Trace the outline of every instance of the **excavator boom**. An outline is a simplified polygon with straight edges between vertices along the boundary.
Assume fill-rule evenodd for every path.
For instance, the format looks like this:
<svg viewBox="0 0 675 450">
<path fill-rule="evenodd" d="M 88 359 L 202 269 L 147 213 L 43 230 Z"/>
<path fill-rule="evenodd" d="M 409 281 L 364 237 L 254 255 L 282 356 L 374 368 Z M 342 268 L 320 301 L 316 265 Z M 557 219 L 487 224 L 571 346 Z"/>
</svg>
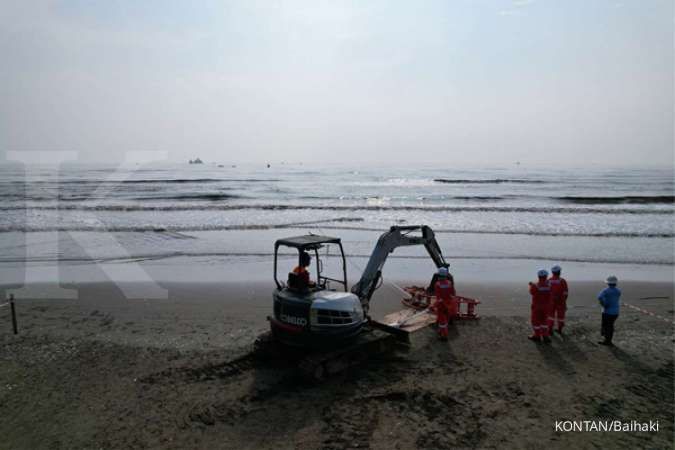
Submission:
<svg viewBox="0 0 675 450">
<path fill-rule="evenodd" d="M 352 287 L 351 292 L 360 299 L 364 312 L 367 313 L 370 300 L 380 281 L 382 270 L 388 256 L 397 248 L 402 246 L 423 245 L 426 249 L 437 268 L 448 267 L 431 228 L 425 225 L 419 226 L 393 226 L 379 238 L 360 280 Z"/>
</svg>

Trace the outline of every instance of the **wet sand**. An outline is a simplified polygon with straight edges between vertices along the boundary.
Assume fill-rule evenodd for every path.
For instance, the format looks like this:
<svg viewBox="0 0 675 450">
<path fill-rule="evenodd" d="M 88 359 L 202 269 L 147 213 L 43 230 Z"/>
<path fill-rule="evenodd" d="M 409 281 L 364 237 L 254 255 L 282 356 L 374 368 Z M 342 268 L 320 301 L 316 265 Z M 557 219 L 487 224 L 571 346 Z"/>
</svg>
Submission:
<svg viewBox="0 0 675 450">
<path fill-rule="evenodd" d="M 317 385 L 301 380 L 291 362 L 250 359 L 254 339 L 267 329 L 266 316 L 271 313 L 271 283 L 163 283 L 169 298 L 158 300 L 128 299 L 111 283 L 81 284 L 76 299 L 17 300 L 20 334 L 12 336 L 7 307 L 0 310 L 0 432 L 3 448 L 450 448 L 673 448 L 673 283 L 623 282 L 624 306 L 616 326 L 615 349 L 598 346 L 600 311 L 594 296 L 603 284 L 571 281 L 567 335 L 546 346 L 529 342 L 529 303 L 526 283 L 459 284 L 459 294 L 481 298 L 481 321 L 454 323 L 449 342 L 438 342 L 431 327 L 415 334 L 410 349 L 379 357 Z M 555 420 L 590 420 L 598 418 L 628 421 L 659 420 L 659 433 L 555 432 Z M 399 291 L 386 283 L 374 298 L 372 313 L 376 318 L 401 308 Z"/>
</svg>

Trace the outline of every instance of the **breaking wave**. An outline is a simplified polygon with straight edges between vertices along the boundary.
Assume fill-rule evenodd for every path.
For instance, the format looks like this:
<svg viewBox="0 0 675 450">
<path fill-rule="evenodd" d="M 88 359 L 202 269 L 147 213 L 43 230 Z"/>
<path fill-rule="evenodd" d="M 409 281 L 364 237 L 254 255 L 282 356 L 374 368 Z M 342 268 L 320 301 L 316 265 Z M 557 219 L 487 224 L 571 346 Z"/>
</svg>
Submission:
<svg viewBox="0 0 675 450">
<path fill-rule="evenodd" d="M 215 193 L 190 193 L 170 195 L 161 194 L 153 195 L 148 192 L 148 195 L 135 197 L 127 197 L 134 200 L 154 201 L 173 200 L 181 201 L 188 200 L 202 200 L 211 201 L 247 198 L 242 195 Z M 79 195 L 73 194 L 66 196 L 57 196 L 57 197 L 45 195 L 44 196 L 34 195 L 29 198 L 16 194 L 8 194 L 4 196 L 5 200 L 22 201 L 28 200 L 33 201 L 54 201 L 71 203 L 72 202 L 90 202 L 98 200 L 104 200 L 105 197 L 90 195 Z M 49 209 L 56 208 L 55 206 L 29 206 L 24 209 Z M 77 210 L 79 205 L 61 206 L 59 209 L 70 210 Z M 9 210 L 18 209 L 13 206 L 4 207 L 0 206 L 0 210 Z M 85 204 L 84 208 L 89 208 Z"/>
<path fill-rule="evenodd" d="M 185 193 L 187 194 L 167 195 L 163 195 L 139 197 L 135 197 L 135 199 L 140 200 L 205 200 L 212 201 L 232 199 L 243 198 L 243 196 L 230 194 L 214 193 L 201 193 L 193 194 Z"/>
<path fill-rule="evenodd" d="M 433 181 L 438 183 L 453 184 L 503 184 L 507 183 L 520 184 L 543 184 L 547 182 L 543 180 L 514 179 L 503 179 L 499 178 L 495 179 L 452 179 L 438 178 Z"/>
<path fill-rule="evenodd" d="M 145 179 L 135 180 L 131 179 L 117 180 L 49 180 L 23 181 L 6 181 L 0 182 L 0 184 L 20 185 L 25 184 L 56 185 L 105 185 L 128 184 L 174 184 L 197 183 L 220 183 L 243 182 L 249 183 L 260 182 L 277 182 L 281 181 L 280 179 L 248 178 L 178 178 L 176 179 Z"/>
<path fill-rule="evenodd" d="M 611 196 L 603 197 L 599 196 L 595 197 L 591 196 L 574 196 L 554 197 L 555 199 L 570 203 L 581 204 L 599 205 L 602 204 L 671 204 L 675 203 L 675 196 L 661 195 L 655 196 Z"/>
<path fill-rule="evenodd" d="M 509 195 L 497 196 L 490 196 L 476 195 L 478 196 L 462 195 L 455 196 L 447 195 L 420 195 L 418 196 L 400 196 L 395 198 L 399 200 L 436 200 L 434 201 L 443 200 L 481 201 L 501 201 L 519 198 L 524 196 Z M 303 195 L 303 196 L 296 197 L 303 200 L 335 200 L 340 201 L 349 200 L 353 201 L 374 200 L 384 199 L 382 197 L 369 195 L 346 195 L 332 196 L 310 195 Z"/>
<path fill-rule="evenodd" d="M 414 211 L 437 212 L 478 212 L 533 213 L 596 214 L 672 215 L 675 211 L 668 209 L 609 208 L 540 206 L 542 207 L 499 206 L 431 206 L 407 205 L 313 205 L 291 204 L 236 204 L 190 205 L 105 205 L 67 204 L 65 205 L 37 205 L 33 206 L 17 205 L 0 206 L 0 211 L 33 210 L 114 211 L 225 211 L 248 210 L 276 210 L 283 211 L 287 210 L 354 211 Z M 216 194 L 232 198 L 237 197 L 227 194 Z M 160 197 L 152 197 L 156 200 Z"/>
<path fill-rule="evenodd" d="M 385 228 L 336 225 L 330 223 L 343 222 L 363 222 L 364 218 L 346 218 L 334 218 L 316 221 L 297 222 L 278 224 L 246 224 L 224 225 L 215 224 L 162 226 L 157 224 L 120 226 L 107 226 L 103 223 L 92 225 L 75 224 L 66 226 L 51 225 L 47 224 L 39 226 L 0 226 L 0 232 L 126 232 L 180 232 L 215 231 L 242 231 L 284 229 L 295 228 L 323 230 L 343 230 L 360 231 L 385 232 Z M 509 235 L 555 237 L 585 237 L 608 238 L 675 238 L 674 232 L 563 232 L 523 230 L 499 230 L 435 228 L 434 232 L 438 234 L 468 234 L 491 235 Z"/>
<path fill-rule="evenodd" d="M 122 257 L 91 258 L 87 257 L 62 257 L 48 256 L 21 258 L 0 257 L 0 263 L 33 263 L 38 262 L 83 263 L 88 264 L 92 262 L 103 263 L 113 263 L 136 262 L 184 257 L 192 258 L 207 257 L 239 258 L 246 257 L 258 257 L 269 258 L 274 256 L 272 252 L 197 252 L 175 251 L 176 252 L 134 254 Z M 658 259 L 630 260 L 606 258 L 581 258 L 554 256 L 530 255 L 506 255 L 502 256 L 496 255 L 487 256 L 481 255 L 452 255 L 452 260 L 522 260 L 545 261 L 573 262 L 603 264 L 657 265 L 671 266 L 672 262 L 665 261 Z M 418 259 L 428 260 L 428 256 L 416 255 L 402 255 L 392 254 L 387 257 L 393 259 L 413 260 Z M 344 254 L 348 258 L 370 258 L 369 254 Z"/>
</svg>

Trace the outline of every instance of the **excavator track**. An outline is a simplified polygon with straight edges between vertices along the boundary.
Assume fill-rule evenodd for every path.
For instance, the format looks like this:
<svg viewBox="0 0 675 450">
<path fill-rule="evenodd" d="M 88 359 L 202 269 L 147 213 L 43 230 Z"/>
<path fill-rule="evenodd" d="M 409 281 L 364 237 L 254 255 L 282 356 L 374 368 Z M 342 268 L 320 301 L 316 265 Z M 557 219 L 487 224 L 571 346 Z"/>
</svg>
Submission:
<svg viewBox="0 0 675 450">
<path fill-rule="evenodd" d="M 315 381 L 321 381 L 330 376 L 344 371 L 349 368 L 363 363 L 374 356 L 393 350 L 400 342 L 395 335 L 374 329 L 367 329 L 350 344 L 335 350 L 308 355 L 299 362 L 298 367 L 304 378 Z"/>
<path fill-rule="evenodd" d="M 395 335 L 373 328 L 367 327 L 349 343 L 338 348 L 330 349 L 311 349 L 291 347 L 275 340 L 271 333 L 265 333 L 257 339 L 254 348 L 255 358 L 269 361 L 280 358 L 288 362 L 294 362 L 300 375 L 308 381 L 322 381 L 330 376 L 344 371 L 349 368 L 363 363 L 373 357 L 393 350 L 401 343 L 401 339 Z"/>
</svg>

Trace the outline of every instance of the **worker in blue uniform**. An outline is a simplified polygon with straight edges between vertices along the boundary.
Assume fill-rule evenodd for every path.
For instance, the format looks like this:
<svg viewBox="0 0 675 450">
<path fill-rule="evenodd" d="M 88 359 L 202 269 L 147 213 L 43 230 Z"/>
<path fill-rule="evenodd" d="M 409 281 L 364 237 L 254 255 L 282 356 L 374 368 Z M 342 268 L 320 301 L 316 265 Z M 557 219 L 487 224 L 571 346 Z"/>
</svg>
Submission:
<svg viewBox="0 0 675 450">
<path fill-rule="evenodd" d="M 601 333 L 605 340 L 598 342 L 602 345 L 612 346 L 612 340 L 614 332 L 614 324 L 619 315 L 621 291 L 617 286 L 618 281 L 616 276 L 611 275 L 606 280 L 608 287 L 601 291 L 598 296 L 598 300 L 603 308 L 601 329 Z"/>
</svg>

